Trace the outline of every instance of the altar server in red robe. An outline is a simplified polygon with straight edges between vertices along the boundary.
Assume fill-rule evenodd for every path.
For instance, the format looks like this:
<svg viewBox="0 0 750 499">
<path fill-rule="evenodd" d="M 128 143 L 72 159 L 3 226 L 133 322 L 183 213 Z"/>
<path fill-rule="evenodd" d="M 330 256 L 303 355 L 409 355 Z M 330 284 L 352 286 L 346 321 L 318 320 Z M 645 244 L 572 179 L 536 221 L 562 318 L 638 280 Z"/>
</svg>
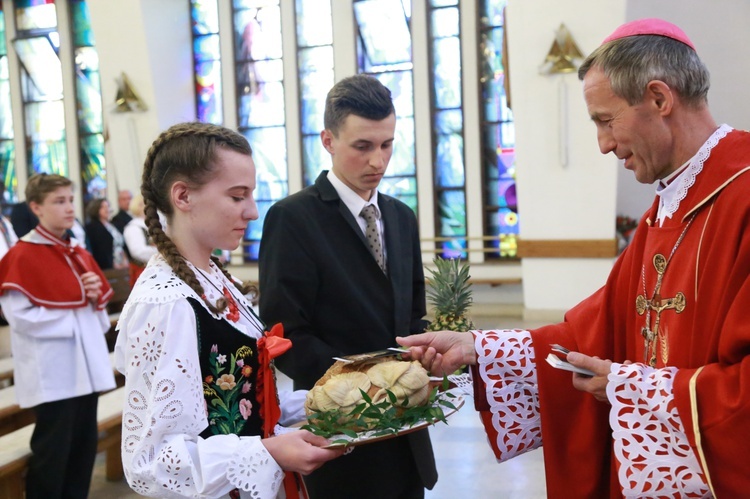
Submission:
<svg viewBox="0 0 750 499">
<path fill-rule="evenodd" d="M 433 373 L 449 372 L 462 364 L 472 364 L 479 409 L 499 461 L 543 445 L 548 496 L 553 498 L 650 497 L 744 497 L 750 489 L 750 464 L 746 458 L 750 431 L 750 195 L 750 133 L 715 123 L 706 103 L 710 78 L 691 41 L 679 27 L 658 19 L 643 19 L 622 25 L 586 59 L 579 70 L 588 111 L 596 127 L 600 151 L 615 154 L 641 183 L 656 183 L 656 198 L 639 223 L 632 242 L 618 259 L 605 285 L 566 314 L 564 322 L 531 331 L 475 331 L 470 334 L 439 332 L 399 339 Z M 593 371 L 594 376 L 572 375 L 544 363 L 554 343 L 573 351 L 563 356 L 572 364 Z"/>
<path fill-rule="evenodd" d="M 105 338 L 110 322 L 105 307 L 112 294 L 111 288 L 92 256 L 67 234 L 75 220 L 72 181 L 59 175 L 38 174 L 29 179 L 25 192 L 28 205 L 40 223 L 12 247 L 0 263 L 0 304 L 10 326 L 16 392 L 19 406 L 33 409 L 37 421 L 30 442 L 32 452 L 26 478 L 26 498 L 87 498 L 97 449 L 97 402 L 99 393 L 115 388 L 115 383 Z"/>
</svg>

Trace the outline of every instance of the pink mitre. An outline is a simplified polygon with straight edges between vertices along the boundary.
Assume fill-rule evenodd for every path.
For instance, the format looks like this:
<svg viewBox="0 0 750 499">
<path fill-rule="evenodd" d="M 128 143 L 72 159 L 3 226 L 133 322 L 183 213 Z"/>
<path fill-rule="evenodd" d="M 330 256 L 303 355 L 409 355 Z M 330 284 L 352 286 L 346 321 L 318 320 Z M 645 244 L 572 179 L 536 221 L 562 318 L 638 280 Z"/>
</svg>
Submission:
<svg viewBox="0 0 750 499">
<path fill-rule="evenodd" d="M 683 43 L 691 48 L 695 51 L 695 47 L 688 37 L 678 26 L 658 18 L 647 18 L 629 22 L 624 24 L 619 27 L 603 41 L 603 44 L 618 39 L 632 36 L 643 35 L 655 35 L 668 37 Z"/>
</svg>

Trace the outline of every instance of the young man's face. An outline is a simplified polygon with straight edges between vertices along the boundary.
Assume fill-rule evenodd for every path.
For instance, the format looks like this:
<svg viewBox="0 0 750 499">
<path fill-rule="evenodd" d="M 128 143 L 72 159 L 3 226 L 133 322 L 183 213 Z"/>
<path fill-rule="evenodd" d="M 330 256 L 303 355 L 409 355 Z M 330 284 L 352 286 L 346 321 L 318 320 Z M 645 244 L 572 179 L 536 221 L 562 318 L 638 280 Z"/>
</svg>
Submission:
<svg viewBox="0 0 750 499">
<path fill-rule="evenodd" d="M 364 199 L 369 200 L 373 192 L 378 186 L 388 166 L 393 150 L 396 120 L 395 113 L 382 120 L 371 120 L 354 115 L 348 115 L 339 129 L 336 137 L 330 130 L 322 130 L 321 139 L 325 148 L 332 155 L 332 170 L 339 179 Z"/>
<path fill-rule="evenodd" d="M 29 206 L 32 211 L 39 219 L 40 225 L 53 234 L 61 238 L 67 229 L 69 229 L 73 226 L 75 219 L 74 198 L 72 186 L 63 186 L 47 194 L 43 199 L 41 203 L 30 202 Z"/>
</svg>

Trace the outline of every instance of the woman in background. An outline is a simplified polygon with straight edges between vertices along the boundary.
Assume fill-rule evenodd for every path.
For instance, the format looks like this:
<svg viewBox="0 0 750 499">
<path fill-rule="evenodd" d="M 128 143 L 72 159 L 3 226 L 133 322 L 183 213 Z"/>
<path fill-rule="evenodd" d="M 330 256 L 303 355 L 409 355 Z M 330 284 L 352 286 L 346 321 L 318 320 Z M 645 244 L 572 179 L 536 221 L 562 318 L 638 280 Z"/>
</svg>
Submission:
<svg viewBox="0 0 750 499">
<path fill-rule="evenodd" d="M 110 209 L 109 202 L 105 199 L 99 198 L 89 202 L 86 209 L 87 222 L 85 229 L 89 250 L 102 270 L 113 269 L 123 269 L 128 267 L 128 260 L 124 248 L 124 240 L 122 235 L 109 221 Z"/>
</svg>

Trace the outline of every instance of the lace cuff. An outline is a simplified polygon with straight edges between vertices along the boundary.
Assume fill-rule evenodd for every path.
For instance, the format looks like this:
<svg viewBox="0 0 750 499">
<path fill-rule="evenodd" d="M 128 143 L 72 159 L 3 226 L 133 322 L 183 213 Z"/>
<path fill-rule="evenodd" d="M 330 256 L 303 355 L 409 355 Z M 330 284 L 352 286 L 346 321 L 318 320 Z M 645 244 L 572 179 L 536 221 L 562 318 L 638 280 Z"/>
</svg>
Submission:
<svg viewBox="0 0 750 499">
<path fill-rule="evenodd" d="M 284 472 L 275 461 L 259 438 L 243 438 L 237 448 L 229 463 L 226 473 L 229 482 L 242 491 L 249 492 L 251 497 L 261 499 L 276 498 L 284 477 Z"/>
<path fill-rule="evenodd" d="M 608 377 L 607 396 L 612 406 L 610 413 L 610 424 L 613 431 L 615 457 L 619 463 L 618 478 L 625 497 L 687 497 L 692 498 L 711 497 L 704 475 L 690 446 L 674 402 L 673 382 L 678 369 L 673 367 L 656 369 L 640 364 L 621 365 L 614 363 Z"/>
<path fill-rule="evenodd" d="M 486 387 L 486 397 L 490 406 L 491 424 L 497 435 L 495 444 L 498 461 L 504 461 L 540 446 L 542 442 L 537 381 L 534 350 L 530 333 L 522 330 L 491 330 L 487 331 L 473 331 L 478 364 L 478 371 Z"/>
</svg>

